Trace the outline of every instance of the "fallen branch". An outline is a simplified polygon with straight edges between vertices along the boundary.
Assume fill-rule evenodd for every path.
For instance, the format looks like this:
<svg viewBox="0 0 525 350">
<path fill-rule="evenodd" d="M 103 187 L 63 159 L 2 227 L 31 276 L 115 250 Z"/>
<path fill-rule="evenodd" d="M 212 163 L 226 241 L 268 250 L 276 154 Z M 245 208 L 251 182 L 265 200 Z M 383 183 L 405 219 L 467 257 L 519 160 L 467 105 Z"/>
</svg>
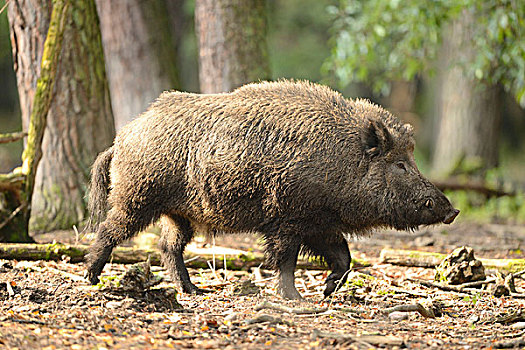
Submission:
<svg viewBox="0 0 525 350">
<path fill-rule="evenodd" d="M 448 285 L 444 285 L 437 283 L 429 281 L 422 280 L 410 278 L 406 280 L 416 283 L 420 284 L 427 287 L 436 288 L 446 291 L 453 292 L 461 293 L 466 292 L 459 287 L 455 286 Z"/>
<path fill-rule="evenodd" d="M 27 132 L 13 132 L 15 133 L 10 133 L 0 134 L 0 144 L 4 143 L 8 143 L 17 141 L 24 138 L 26 135 L 27 137 Z"/>
<path fill-rule="evenodd" d="M 480 281 L 468 282 L 457 285 L 460 289 L 471 288 L 479 287 L 483 285 L 493 283 L 497 281 L 497 279 L 495 278 L 488 278 L 488 279 Z"/>
<path fill-rule="evenodd" d="M 416 267 L 420 267 L 433 268 L 437 266 L 444 260 L 447 255 L 446 254 L 426 252 L 410 250 L 397 250 L 388 248 L 384 248 L 381 252 L 380 255 L 382 263 L 389 263 L 394 265 Z M 485 259 L 481 258 L 480 260 L 486 269 L 496 269 L 503 272 L 520 272 L 525 269 L 525 259 Z"/>
<path fill-rule="evenodd" d="M 74 281 L 85 281 L 86 279 L 82 276 L 81 276 L 71 273 L 58 269 L 47 266 L 46 268 L 47 270 L 61 275 Z"/>
<path fill-rule="evenodd" d="M 426 252 L 418 251 L 402 250 L 398 250 L 387 248 L 383 248 L 380 253 L 380 258 L 382 263 L 388 263 L 394 265 L 414 267 L 418 267 L 433 268 L 439 265 L 446 256 L 445 254 Z"/>
<path fill-rule="evenodd" d="M 29 260 L 50 260 L 59 261 L 66 257 L 70 257 L 70 262 L 74 263 L 83 262 L 89 250 L 89 246 L 85 245 L 39 244 L 5 243 L 7 244 L 0 244 L 0 259 Z M 156 250 L 146 249 L 138 249 L 127 247 L 117 247 L 113 252 L 110 258 L 110 262 L 122 264 L 133 264 L 146 261 L 149 255 L 151 258 L 151 265 L 157 266 L 161 265 L 160 253 Z M 236 254 L 224 254 L 227 258 L 218 260 L 217 268 L 220 268 L 224 260 L 226 261 L 226 266 L 228 270 L 245 270 L 262 265 L 264 266 L 264 255 L 250 252 Z M 184 257 L 186 266 L 192 268 L 199 268 L 208 269 L 208 262 L 213 259 L 213 248 L 207 250 L 199 249 L 196 253 L 187 248 Z M 297 268 L 322 270 L 327 268 L 314 262 L 303 260 L 298 260 Z"/>
<path fill-rule="evenodd" d="M 283 318 L 275 317 L 267 314 L 263 314 L 254 318 L 245 320 L 245 324 L 248 325 L 259 323 L 263 323 L 268 322 L 271 324 L 285 324 L 291 326 L 293 325 L 293 323 L 282 319 Z"/>
<path fill-rule="evenodd" d="M 270 309 L 281 312 L 286 313 L 301 315 L 308 314 L 317 314 L 325 312 L 329 309 L 325 307 L 319 308 L 294 308 L 283 305 L 270 302 L 265 300 L 260 304 L 255 307 L 255 311 L 259 311 L 265 309 Z"/>
<path fill-rule="evenodd" d="M 428 309 L 418 303 L 413 304 L 405 305 L 400 305 L 383 310 L 383 313 L 388 314 L 390 314 L 394 312 L 416 312 L 420 313 L 423 317 L 430 318 L 435 318 L 436 316 L 432 309 Z"/>
<path fill-rule="evenodd" d="M 447 180 L 443 181 L 432 181 L 441 191 L 450 190 L 455 191 L 460 190 L 477 192 L 482 194 L 489 198 L 492 197 L 513 196 L 517 194 L 513 191 L 511 192 L 507 192 L 503 190 L 489 187 L 489 185 L 479 182 L 460 182 L 453 180 Z"/>
</svg>

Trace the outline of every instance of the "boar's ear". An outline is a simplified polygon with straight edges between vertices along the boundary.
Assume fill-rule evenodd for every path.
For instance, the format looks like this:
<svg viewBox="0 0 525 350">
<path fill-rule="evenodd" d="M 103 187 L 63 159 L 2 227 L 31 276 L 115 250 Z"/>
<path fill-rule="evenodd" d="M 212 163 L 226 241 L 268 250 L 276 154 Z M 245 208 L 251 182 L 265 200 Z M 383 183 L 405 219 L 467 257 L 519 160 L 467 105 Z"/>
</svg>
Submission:
<svg viewBox="0 0 525 350">
<path fill-rule="evenodd" d="M 364 130 L 362 136 L 362 143 L 366 154 L 373 158 L 374 157 L 380 155 L 385 154 L 392 148 L 393 144 L 392 137 L 390 133 L 381 121 L 371 120 L 368 126 Z"/>
</svg>

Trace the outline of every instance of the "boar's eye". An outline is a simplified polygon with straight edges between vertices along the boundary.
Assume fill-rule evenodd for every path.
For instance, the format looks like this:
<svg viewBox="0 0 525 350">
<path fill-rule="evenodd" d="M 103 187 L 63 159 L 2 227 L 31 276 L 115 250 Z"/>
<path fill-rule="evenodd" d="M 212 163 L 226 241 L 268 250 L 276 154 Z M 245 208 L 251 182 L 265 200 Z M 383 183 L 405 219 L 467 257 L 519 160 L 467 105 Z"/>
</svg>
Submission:
<svg viewBox="0 0 525 350">
<path fill-rule="evenodd" d="M 404 171 L 408 171 L 407 170 L 404 163 L 402 162 L 397 162 L 396 165 L 398 168 Z"/>
<path fill-rule="evenodd" d="M 434 204 L 433 200 L 429 198 L 429 199 L 426 200 L 424 204 L 428 209 L 432 209 L 434 205 Z"/>
</svg>

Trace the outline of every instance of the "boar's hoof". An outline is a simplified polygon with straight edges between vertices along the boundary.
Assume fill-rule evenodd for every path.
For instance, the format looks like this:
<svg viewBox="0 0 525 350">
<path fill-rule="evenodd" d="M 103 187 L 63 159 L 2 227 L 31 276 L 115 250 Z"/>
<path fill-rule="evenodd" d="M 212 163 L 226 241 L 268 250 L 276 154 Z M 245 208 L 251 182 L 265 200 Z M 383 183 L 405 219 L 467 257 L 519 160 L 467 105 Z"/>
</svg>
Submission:
<svg viewBox="0 0 525 350">
<path fill-rule="evenodd" d="M 337 285 L 336 284 L 334 281 L 328 281 L 325 289 L 323 293 L 325 297 L 327 297 L 335 291 Z"/>
<path fill-rule="evenodd" d="M 332 273 L 326 280 L 326 287 L 324 291 L 324 296 L 327 297 L 331 294 L 337 289 L 345 283 L 346 277 L 344 281 L 339 280 L 341 279 L 341 275 Z"/>
<path fill-rule="evenodd" d="M 98 275 L 97 275 L 91 271 L 88 270 L 84 275 L 84 279 L 85 278 L 89 281 L 91 285 L 97 285 L 100 281 Z"/>
<path fill-rule="evenodd" d="M 193 283 L 184 283 L 182 286 L 182 291 L 187 294 L 194 295 L 201 295 L 210 291 L 202 289 L 196 287 Z"/>
<path fill-rule="evenodd" d="M 278 288 L 278 292 L 281 296 L 282 298 L 292 300 L 302 300 L 303 298 L 294 286 L 290 287 L 283 286 L 279 286 Z"/>
</svg>

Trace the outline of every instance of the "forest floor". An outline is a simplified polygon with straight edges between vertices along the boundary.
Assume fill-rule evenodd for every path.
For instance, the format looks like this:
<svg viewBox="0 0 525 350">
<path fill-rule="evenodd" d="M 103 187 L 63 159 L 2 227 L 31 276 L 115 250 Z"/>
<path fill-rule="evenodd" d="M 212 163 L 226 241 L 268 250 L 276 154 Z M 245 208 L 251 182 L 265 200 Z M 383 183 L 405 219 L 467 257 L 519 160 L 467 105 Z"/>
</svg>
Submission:
<svg viewBox="0 0 525 350">
<path fill-rule="evenodd" d="M 487 349 L 496 348 L 525 348 L 525 299 L 519 295 L 495 297 L 488 290 L 460 293 L 422 285 L 415 280 L 433 281 L 435 269 L 397 266 L 381 263 L 379 253 L 385 245 L 398 249 L 412 249 L 447 253 L 464 244 L 473 247 L 477 257 L 494 258 L 525 258 L 525 226 L 465 223 L 428 228 L 413 233 L 385 232 L 350 242 L 353 257 L 370 262 L 369 266 L 355 268 L 349 275 L 349 281 L 333 296 L 323 300 L 324 281 L 328 270 L 296 270 L 296 285 L 305 301 L 285 301 L 276 295 L 273 274 L 263 269 L 247 271 L 225 271 L 221 269 L 189 269 L 194 284 L 211 292 L 197 296 L 177 294 L 165 271 L 157 267 L 151 269 L 165 281 L 146 291 L 128 290 L 113 281 L 130 269 L 129 265 L 108 264 L 103 272 L 105 287 L 90 286 L 83 278 L 84 265 L 67 262 L 0 260 L 0 348 L 19 349 L 163 349 L 167 348 L 232 349 L 258 348 L 284 349 L 343 348 L 358 349 L 391 348 Z M 260 250 L 255 235 L 218 236 L 215 245 L 248 250 Z M 425 317 L 419 312 L 388 312 L 391 306 L 417 304 L 436 311 L 437 317 Z M 516 292 L 525 293 L 525 280 L 516 278 Z M 50 238 L 50 234 L 37 237 L 41 242 Z"/>
</svg>

